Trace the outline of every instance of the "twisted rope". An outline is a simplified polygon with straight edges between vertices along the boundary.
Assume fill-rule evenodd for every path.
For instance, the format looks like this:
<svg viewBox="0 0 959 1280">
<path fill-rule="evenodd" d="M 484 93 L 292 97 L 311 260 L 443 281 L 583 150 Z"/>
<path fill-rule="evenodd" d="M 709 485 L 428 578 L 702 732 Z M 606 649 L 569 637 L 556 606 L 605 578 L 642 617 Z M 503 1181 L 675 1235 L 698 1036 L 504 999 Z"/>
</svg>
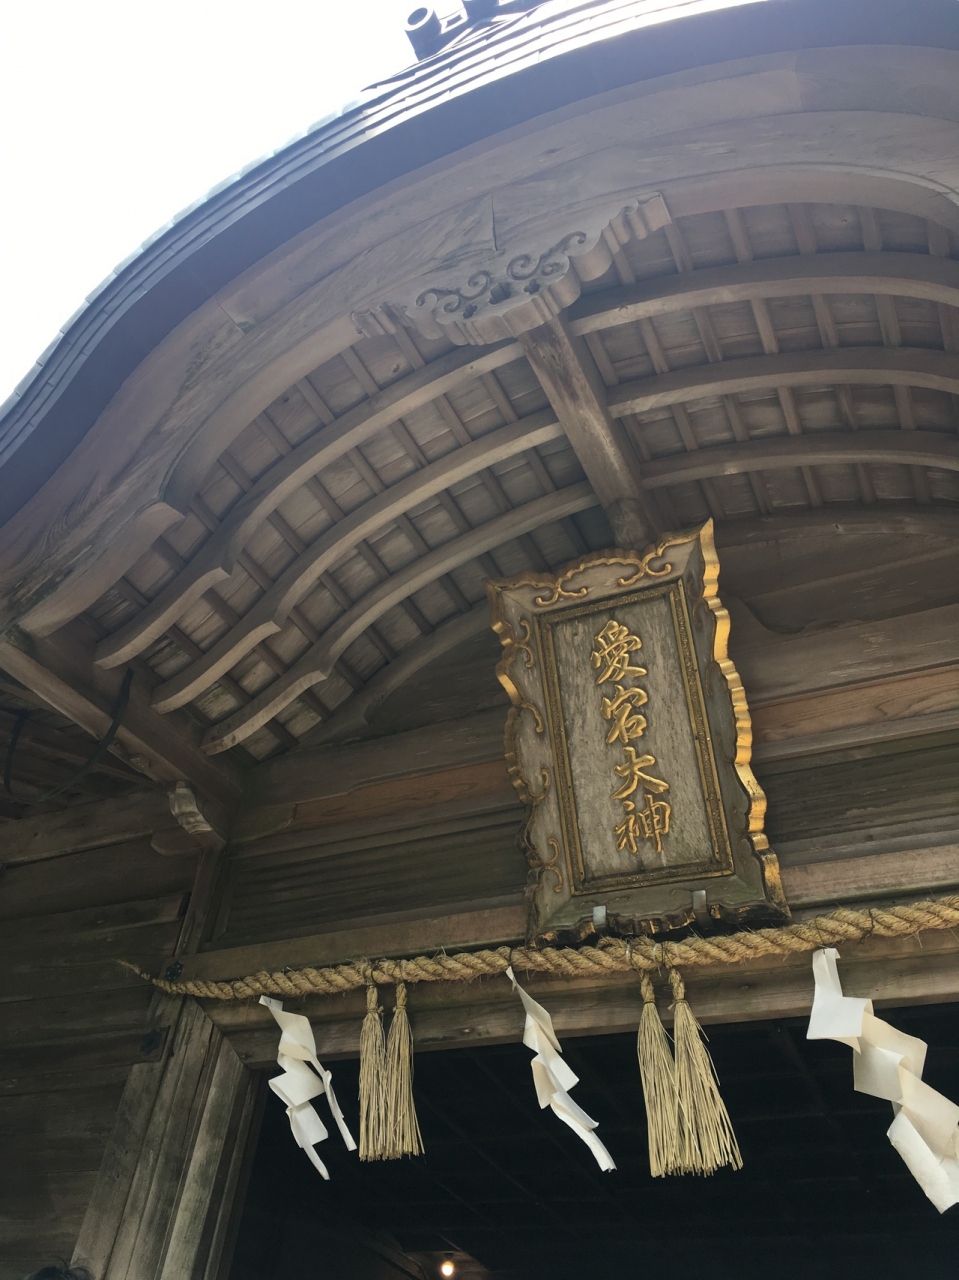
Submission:
<svg viewBox="0 0 959 1280">
<path fill-rule="evenodd" d="M 334 994 L 362 988 L 371 977 L 374 983 L 387 984 L 447 981 L 466 982 L 503 973 L 510 964 L 516 969 L 578 977 L 630 971 L 651 972 L 663 966 L 670 968 L 738 963 L 769 956 L 809 952 L 825 946 L 858 941 L 871 936 L 889 938 L 909 936 L 925 931 L 950 929 L 959 925 L 959 894 L 933 900 L 861 910 L 843 908 L 801 923 L 705 938 L 693 936 L 678 942 L 658 942 L 645 937 L 631 939 L 603 938 L 597 945 L 569 948 L 502 947 L 468 953 L 351 962 L 334 966 L 258 973 L 229 981 L 194 979 L 173 982 L 149 975 L 130 963 L 120 962 L 165 993 L 229 1001 L 268 996 L 292 998 L 313 994 Z"/>
</svg>

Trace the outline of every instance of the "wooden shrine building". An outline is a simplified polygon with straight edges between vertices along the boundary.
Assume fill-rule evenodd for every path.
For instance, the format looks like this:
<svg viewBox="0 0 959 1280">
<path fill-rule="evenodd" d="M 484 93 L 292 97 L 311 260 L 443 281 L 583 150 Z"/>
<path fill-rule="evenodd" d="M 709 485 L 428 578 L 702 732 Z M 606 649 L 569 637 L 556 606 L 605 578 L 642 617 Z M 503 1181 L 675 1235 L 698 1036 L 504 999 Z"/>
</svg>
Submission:
<svg viewBox="0 0 959 1280">
<path fill-rule="evenodd" d="M 211 193 L 120 266 L 50 345 L 0 417 L 0 1280 L 71 1255 L 99 1280 L 376 1280 L 443 1275 L 524 1280 L 592 1274 L 733 1277 L 955 1277 L 959 1209 L 939 1214 L 887 1138 L 890 1102 L 853 1089 L 852 1048 L 807 1038 L 814 947 L 837 945 L 846 996 L 873 998 L 897 1028 L 929 1044 L 924 1082 L 959 1102 L 959 930 L 959 623 L 959 6 L 952 0 L 455 0 L 408 16 L 414 64 Z M 279 1030 L 261 991 L 308 1018 L 350 1130 L 357 1132 L 357 1060 L 368 997 L 391 1013 L 405 980 L 424 1156 L 372 1163 L 347 1150 L 321 1097 L 327 1183 L 299 1148 L 274 1093 Z M 712 1054 L 744 1165 L 709 1177 L 651 1176 L 635 1033 L 649 988 L 680 1052 L 678 969 Z M 536 1105 L 521 1002 L 503 972 L 511 960 L 517 983 L 550 1012 L 583 1107 L 617 1168 L 604 1173 L 572 1125 Z"/>
</svg>

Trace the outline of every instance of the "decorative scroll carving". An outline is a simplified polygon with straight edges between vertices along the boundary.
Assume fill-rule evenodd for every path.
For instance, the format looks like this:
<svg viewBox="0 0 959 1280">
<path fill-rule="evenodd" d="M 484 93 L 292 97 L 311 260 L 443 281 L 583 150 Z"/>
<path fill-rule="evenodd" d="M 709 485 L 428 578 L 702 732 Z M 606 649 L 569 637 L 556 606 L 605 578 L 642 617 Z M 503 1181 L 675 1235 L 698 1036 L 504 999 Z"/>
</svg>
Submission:
<svg viewBox="0 0 959 1280">
<path fill-rule="evenodd" d="M 599 278 L 611 267 L 614 258 L 630 240 L 641 239 L 672 220 L 664 201 L 658 194 L 611 208 L 607 205 L 592 212 L 579 229 L 569 231 L 542 248 L 504 251 L 492 262 L 475 263 L 464 280 L 441 279 L 424 286 L 406 308 L 407 315 L 427 338 L 447 337 L 458 344 L 484 344 L 515 336 L 550 321 L 579 297 L 583 282 Z"/>
<path fill-rule="evenodd" d="M 672 535 L 642 552 L 612 550 L 586 556 L 554 575 L 523 574 L 488 586 L 492 624 L 505 648 L 496 673 L 511 699 L 506 742 L 508 768 L 519 796 L 532 807 L 522 841 L 530 867 L 527 900 L 530 937 L 584 936 L 594 912 L 628 932 L 720 920 L 739 923 L 787 916 L 776 860 L 762 831 L 765 799 L 750 769 L 751 727 L 742 684 L 727 654 L 729 619 L 717 595 L 718 571 L 710 524 L 697 531 Z M 550 784 L 532 792 L 526 779 L 538 773 Z"/>
<path fill-rule="evenodd" d="M 665 552 L 671 546 L 683 545 L 691 540 L 691 535 L 679 535 L 667 539 L 641 556 L 633 553 L 614 552 L 594 553 L 568 566 L 558 575 L 547 575 L 521 574 L 509 580 L 513 586 L 525 585 L 541 587 L 549 590 L 551 594 L 534 597 L 533 604 L 540 609 L 550 607 L 562 598 L 582 598 L 588 594 L 587 586 L 567 591 L 566 584 L 574 577 L 598 565 L 622 565 L 635 567 L 636 573 L 618 579 L 617 586 L 632 587 L 645 577 L 656 578 L 668 576 L 672 571 L 672 564 L 666 563 L 657 568 L 653 568 L 653 562 L 662 559 Z"/>
<path fill-rule="evenodd" d="M 519 748 L 520 718 L 524 710 L 532 716 L 534 732 L 539 736 L 545 733 L 545 722 L 542 714 L 536 705 L 525 697 L 511 675 L 512 665 L 522 653 L 526 670 L 532 670 L 535 665 L 535 655 L 530 645 L 531 631 L 528 620 L 522 617 L 519 621 L 520 633 L 518 637 L 509 625 L 502 621 L 497 629 L 504 651 L 496 671 L 498 679 L 507 691 L 513 704 L 508 714 L 504 735 L 504 747 L 508 773 L 513 787 L 524 804 L 535 806 L 543 800 L 551 785 L 551 771 L 547 768 L 541 768 L 541 791 L 533 790 L 519 762 L 521 753 Z"/>
</svg>

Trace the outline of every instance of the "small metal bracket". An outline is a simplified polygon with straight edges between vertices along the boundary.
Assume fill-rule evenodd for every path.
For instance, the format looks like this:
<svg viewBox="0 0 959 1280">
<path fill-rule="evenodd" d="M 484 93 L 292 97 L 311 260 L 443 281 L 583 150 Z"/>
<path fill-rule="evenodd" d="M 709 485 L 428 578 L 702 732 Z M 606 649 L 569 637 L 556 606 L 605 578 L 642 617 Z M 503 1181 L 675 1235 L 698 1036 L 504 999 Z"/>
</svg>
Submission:
<svg viewBox="0 0 959 1280">
<path fill-rule="evenodd" d="M 692 908 L 696 921 L 702 927 L 707 927 L 710 923 L 711 919 L 707 904 L 707 894 L 705 889 L 697 889 L 692 892 Z"/>
</svg>

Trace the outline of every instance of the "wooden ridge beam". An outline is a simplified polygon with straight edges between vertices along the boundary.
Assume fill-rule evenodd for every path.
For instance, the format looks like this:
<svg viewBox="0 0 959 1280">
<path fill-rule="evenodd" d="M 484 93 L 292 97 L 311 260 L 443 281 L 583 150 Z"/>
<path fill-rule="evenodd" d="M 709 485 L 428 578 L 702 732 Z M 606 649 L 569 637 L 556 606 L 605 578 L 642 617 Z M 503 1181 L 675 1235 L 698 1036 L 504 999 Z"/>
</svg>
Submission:
<svg viewBox="0 0 959 1280">
<path fill-rule="evenodd" d="M 378 392 L 311 436 L 275 463 L 234 506 L 217 529 L 183 569 L 171 580 L 140 614 L 98 645 L 97 660 L 104 667 L 118 665 L 143 649 L 166 630 L 208 587 L 228 577 L 242 548 L 264 520 L 305 481 L 386 426 L 453 389 L 521 357 L 521 350 L 517 343 L 504 343 L 479 353 L 474 349 L 456 349 Z"/>
<path fill-rule="evenodd" d="M 581 298 L 569 308 L 568 325 L 571 334 L 583 335 L 616 325 L 663 316 L 677 311 L 738 302 L 813 295 L 867 294 L 923 299 L 959 308 L 959 261 L 915 253 L 877 252 L 843 252 L 746 261 L 734 265 L 690 270 L 664 280 L 660 278 Z"/>
<path fill-rule="evenodd" d="M 297 556 L 275 582 L 219 641 L 160 689 L 155 705 L 162 711 L 182 704 L 195 694 L 188 691 L 207 686 L 196 683 L 224 673 L 263 640 L 281 630 L 295 606 L 310 592 L 326 571 L 356 547 L 356 542 L 392 521 L 427 498 L 448 489 L 452 484 L 475 475 L 477 470 L 563 434 L 551 411 L 547 410 L 493 432 L 406 477 L 334 524 Z M 116 666 L 115 656 L 108 661 L 99 656 L 99 665 Z"/>
<path fill-rule="evenodd" d="M 203 738 L 203 750 L 214 755 L 244 740 L 310 687 L 327 679 L 338 656 L 374 621 L 394 605 L 449 570 L 506 541 L 551 520 L 556 520 L 596 505 L 597 499 L 587 482 L 582 482 L 546 495 L 494 519 L 432 551 L 380 584 L 342 615 L 290 669 L 261 692 L 248 705 L 211 728 Z M 153 706 L 162 710 L 171 705 L 171 698 L 181 701 L 193 696 L 217 677 L 206 672 L 202 682 L 198 679 L 191 684 L 168 682 L 157 691 Z"/>
<path fill-rule="evenodd" d="M 743 443 L 707 447 L 695 452 L 661 458 L 644 463 L 642 483 L 647 490 L 709 478 L 789 467 L 869 463 L 932 467 L 954 471 L 959 470 L 959 439 L 941 432 L 910 430 L 861 430 L 820 432 L 799 436 L 772 437 Z"/>
<path fill-rule="evenodd" d="M 611 524 L 616 545 L 636 549 L 647 544 L 657 528 L 648 511 L 640 477 L 639 464 L 624 428 L 611 416 L 607 408 L 605 387 L 585 343 L 571 335 L 560 318 L 523 333 L 519 339 L 531 366 L 545 392 Z"/>
<path fill-rule="evenodd" d="M 609 413 L 619 417 L 711 397 L 741 394 L 759 390 L 840 384 L 914 386 L 959 394 L 959 370 L 954 353 L 916 348 L 846 347 L 835 349 L 781 353 L 733 359 L 714 364 L 694 366 L 619 385 L 608 392 Z"/>
</svg>

